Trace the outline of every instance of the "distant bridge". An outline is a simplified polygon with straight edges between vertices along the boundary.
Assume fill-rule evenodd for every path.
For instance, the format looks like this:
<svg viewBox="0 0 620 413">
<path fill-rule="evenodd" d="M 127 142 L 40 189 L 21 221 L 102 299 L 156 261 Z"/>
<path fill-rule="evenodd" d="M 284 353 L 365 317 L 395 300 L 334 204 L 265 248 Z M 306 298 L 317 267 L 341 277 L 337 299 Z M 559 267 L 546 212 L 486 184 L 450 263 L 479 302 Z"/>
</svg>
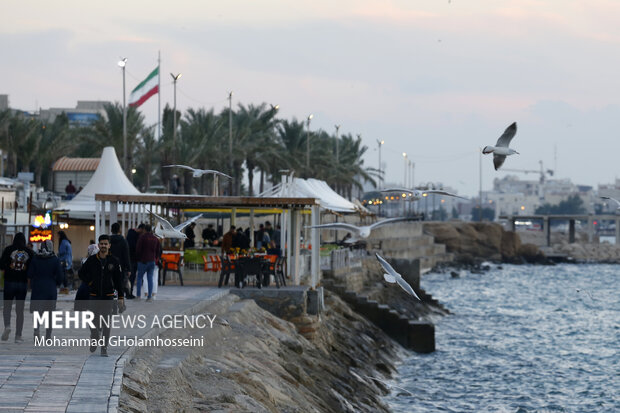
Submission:
<svg viewBox="0 0 620 413">
<path fill-rule="evenodd" d="M 594 224 L 595 221 L 615 221 L 615 235 L 616 245 L 620 245 L 620 215 L 609 214 L 589 215 L 555 214 L 557 215 L 507 215 L 499 216 L 499 219 L 508 220 L 511 224 L 512 231 L 516 231 L 516 221 L 531 220 L 536 220 L 543 221 L 543 225 L 542 229 L 546 232 L 546 240 L 547 246 L 551 246 L 551 221 L 569 221 L 569 243 L 575 242 L 575 221 L 587 222 L 587 227 L 588 241 L 592 243 L 595 231 Z"/>
</svg>

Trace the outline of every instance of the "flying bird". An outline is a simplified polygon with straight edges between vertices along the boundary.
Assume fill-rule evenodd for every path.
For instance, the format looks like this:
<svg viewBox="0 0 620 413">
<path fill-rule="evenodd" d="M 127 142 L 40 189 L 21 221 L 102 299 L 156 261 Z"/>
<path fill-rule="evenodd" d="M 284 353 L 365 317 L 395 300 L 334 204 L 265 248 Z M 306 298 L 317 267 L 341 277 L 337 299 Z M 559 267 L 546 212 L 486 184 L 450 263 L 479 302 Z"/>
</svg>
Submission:
<svg viewBox="0 0 620 413">
<path fill-rule="evenodd" d="M 352 237 L 344 242 L 351 243 L 357 242 L 361 238 L 368 238 L 372 230 L 384 225 L 396 222 L 411 220 L 407 217 L 396 217 L 383 220 L 367 226 L 357 226 L 345 223 L 331 223 L 312 226 L 306 226 L 306 228 L 337 229 L 335 230 L 346 230 L 352 232 Z"/>
<path fill-rule="evenodd" d="M 405 393 L 405 395 L 411 396 L 415 396 L 411 392 L 401 387 L 394 385 L 391 384 L 384 380 L 374 377 L 365 375 L 366 378 L 382 383 L 385 386 L 389 388 L 394 388 L 400 390 Z"/>
<path fill-rule="evenodd" d="M 403 198 L 411 198 L 411 200 L 416 201 L 424 197 L 424 194 L 435 194 L 454 197 L 463 199 L 467 199 L 461 196 L 442 190 L 432 190 L 414 189 L 410 189 L 398 187 L 394 187 L 381 190 L 380 192 L 385 193 L 392 193 L 394 192 L 403 194 Z"/>
<path fill-rule="evenodd" d="M 404 290 L 411 295 L 417 299 L 421 301 L 419 297 L 415 292 L 409 283 L 403 279 L 401 275 L 393 269 L 393 267 L 383 258 L 379 254 L 375 253 L 376 257 L 386 273 L 384 274 L 384 278 L 386 282 L 391 283 L 396 283 Z"/>
<path fill-rule="evenodd" d="M 198 169 L 194 168 L 184 165 L 166 165 L 162 167 L 176 167 L 189 170 L 192 171 L 192 175 L 194 178 L 198 178 L 206 174 L 215 174 L 215 175 L 227 177 L 227 178 L 232 179 L 232 177 L 219 171 L 213 170 Z"/>
<path fill-rule="evenodd" d="M 620 201 L 614 198 L 606 196 L 601 196 L 600 198 L 607 200 L 609 200 L 613 201 L 617 205 L 617 209 L 620 210 Z"/>
<path fill-rule="evenodd" d="M 516 122 L 513 122 L 504 132 L 499 138 L 495 146 L 485 146 L 482 151 L 483 154 L 488 154 L 493 153 L 493 161 L 495 170 L 497 170 L 501 167 L 505 160 L 507 156 L 515 154 L 519 154 L 516 150 L 509 148 L 509 144 L 515 135 L 517 130 Z"/>
<path fill-rule="evenodd" d="M 174 227 L 170 223 L 169 221 L 151 211 L 147 211 L 155 217 L 158 222 L 155 229 L 155 235 L 161 238 L 174 238 L 187 239 L 186 234 L 182 232 L 183 229 L 200 218 L 202 214 L 197 215 L 186 221 Z"/>
</svg>

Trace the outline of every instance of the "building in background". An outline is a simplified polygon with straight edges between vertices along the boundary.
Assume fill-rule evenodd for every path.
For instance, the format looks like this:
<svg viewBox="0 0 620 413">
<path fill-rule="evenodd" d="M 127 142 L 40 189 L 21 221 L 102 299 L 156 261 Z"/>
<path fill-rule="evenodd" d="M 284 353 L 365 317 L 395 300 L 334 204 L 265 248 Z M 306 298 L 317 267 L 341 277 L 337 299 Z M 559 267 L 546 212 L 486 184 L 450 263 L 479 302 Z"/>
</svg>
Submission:
<svg viewBox="0 0 620 413">
<path fill-rule="evenodd" d="M 64 194 L 66 186 L 67 186 L 70 180 L 76 189 L 83 187 L 89 182 L 99 164 L 100 158 L 71 158 L 64 156 L 57 160 L 52 167 L 53 179 L 53 190 L 55 193 Z"/>
</svg>

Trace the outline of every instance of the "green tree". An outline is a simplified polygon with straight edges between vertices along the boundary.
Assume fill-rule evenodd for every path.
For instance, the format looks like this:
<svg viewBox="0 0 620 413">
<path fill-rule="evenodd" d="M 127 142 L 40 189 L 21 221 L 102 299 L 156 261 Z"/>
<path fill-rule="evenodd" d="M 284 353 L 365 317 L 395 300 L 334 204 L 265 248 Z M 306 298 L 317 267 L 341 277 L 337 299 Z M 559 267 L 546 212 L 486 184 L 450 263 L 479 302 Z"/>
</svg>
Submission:
<svg viewBox="0 0 620 413">
<path fill-rule="evenodd" d="M 102 116 L 89 127 L 81 129 L 82 142 L 77 152 L 84 156 L 98 156 L 104 147 L 110 146 L 114 147 L 121 166 L 123 166 L 124 139 L 123 136 L 123 106 L 117 102 L 113 104 L 107 104 L 104 106 L 105 116 Z M 139 144 L 139 136 L 144 128 L 144 116 L 134 107 L 127 107 L 127 148 L 128 168 L 131 169 Z"/>
<path fill-rule="evenodd" d="M 491 208 L 486 207 L 482 208 L 482 219 L 480 219 L 480 208 L 481 207 L 477 206 L 473 208 L 472 209 L 472 221 L 494 221 L 495 217 L 495 210 Z"/>
<path fill-rule="evenodd" d="M 571 214 L 585 214 L 587 211 L 585 207 L 581 198 L 576 194 L 575 194 L 568 197 L 567 199 L 562 201 L 558 205 L 553 205 L 546 203 L 536 209 L 535 213 L 540 215 L 544 215 Z"/>
</svg>

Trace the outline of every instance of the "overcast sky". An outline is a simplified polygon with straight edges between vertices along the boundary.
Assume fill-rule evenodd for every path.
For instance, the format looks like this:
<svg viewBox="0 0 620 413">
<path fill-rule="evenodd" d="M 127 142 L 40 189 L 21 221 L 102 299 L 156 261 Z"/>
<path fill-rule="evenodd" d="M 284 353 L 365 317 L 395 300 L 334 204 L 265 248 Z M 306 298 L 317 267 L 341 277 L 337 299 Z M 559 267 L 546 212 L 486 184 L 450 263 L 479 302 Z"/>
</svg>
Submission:
<svg viewBox="0 0 620 413">
<path fill-rule="evenodd" d="M 122 101 L 122 75 L 116 61 L 127 56 L 127 91 L 133 89 L 157 64 L 157 53 L 161 50 L 162 106 L 174 100 L 170 72 L 183 74 L 177 85 L 177 107 L 182 110 L 201 107 L 223 109 L 229 91 L 234 91 L 233 104 L 280 104 L 281 117 L 303 119 L 312 112 L 311 129 L 334 133 L 334 124 L 342 125 L 341 132 L 359 134 L 368 148 L 365 165 L 378 166 L 377 138 L 385 140 L 382 152 L 388 182 L 404 183 L 403 151 L 415 162 L 414 183 L 441 182 L 468 196 L 476 194 L 479 187 L 479 148 L 494 143 L 509 124 L 516 120 L 519 129 L 511 146 L 521 153 L 506 160 L 503 168 L 537 170 L 541 159 L 546 169 L 558 168 L 556 176 L 587 186 L 613 182 L 618 174 L 620 104 L 620 2 L 616 0 L 547 0 L 263 1 L 123 1 L 89 2 L 64 0 L 60 2 L 40 1 L 3 2 L 0 18 L 0 94 L 8 94 L 10 107 L 28 110 L 53 107 L 75 107 L 78 100 Z M 484 190 L 491 189 L 493 179 L 510 173 L 493 170 L 491 156 L 484 156 L 482 177 Z M 157 121 L 157 98 L 153 98 L 141 108 L 150 123 Z M 520 174 L 521 178 L 536 179 L 536 174 Z"/>
</svg>

